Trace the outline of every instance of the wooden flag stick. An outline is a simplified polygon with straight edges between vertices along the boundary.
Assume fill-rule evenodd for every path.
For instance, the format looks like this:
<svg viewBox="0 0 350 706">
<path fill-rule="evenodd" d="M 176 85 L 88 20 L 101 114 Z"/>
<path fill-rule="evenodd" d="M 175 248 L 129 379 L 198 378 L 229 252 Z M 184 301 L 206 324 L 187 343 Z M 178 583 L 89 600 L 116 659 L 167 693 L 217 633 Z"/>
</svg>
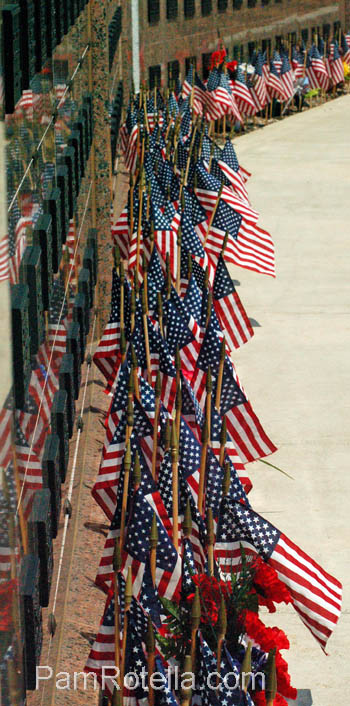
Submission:
<svg viewBox="0 0 350 706">
<path fill-rule="evenodd" d="M 133 400 L 130 398 L 128 398 L 127 405 L 127 420 L 125 441 L 127 446 L 127 444 L 131 436 L 132 431 L 134 422 L 133 405 Z"/>
<path fill-rule="evenodd" d="M 206 415 L 208 427 L 208 442 L 210 446 L 211 439 L 211 417 L 212 395 L 212 382 L 211 367 L 209 366 L 207 371 L 206 384 Z"/>
<path fill-rule="evenodd" d="M 172 515 L 173 523 L 173 543 L 177 552 L 179 545 L 178 520 L 178 441 L 176 433 L 176 425 L 173 421 L 171 432 L 171 446 L 172 468 L 172 499 L 173 511 Z"/>
<path fill-rule="evenodd" d="M 120 675 L 120 657 L 121 659 L 120 650 L 120 618 L 119 595 L 119 574 L 122 565 L 120 545 L 118 537 L 115 542 L 113 561 L 114 579 L 114 589 L 115 611 L 115 665 L 118 670 L 117 680 Z"/>
<path fill-rule="evenodd" d="M 150 233 L 149 237 L 150 241 L 150 256 L 151 258 L 154 248 L 155 235 L 154 228 L 154 222 L 152 218 L 150 225 Z"/>
<path fill-rule="evenodd" d="M 124 330 L 124 294 L 125 276 L 124 265 L 122 260 L 121 259 L 120 266 L 120 328 Z"/>
<path fill-rule="evenodd" d="M 215 141 L 213 140 L 211 141 L 210 150 L 209 163 L 208 168 L 209 166 L 209 172 L 211 171 L 211 167 L 212 161 L 214 155 L 215 147 Z"/>
<path fill-rule="evenodd" d="M 188 498 L 186 503 L 184 515 L 184 519 L 182 525 L 182 529 L 184 537 L 185 538 L 189 538 L 191 534 L 192 528 L 192 517 L 190 499 Z"/>
<path fill-rule="evenodd" d="M 222 420 L 222 422 L 220 434 L 220 448 L 219 463 L 221 467 L 224 465 L 225 450 L 227 439 L 227 432 L 226 417 L 224 416 Z"/>
<path fill-rule="evenodd" d="M 124 460 L 124 481 L 123 486 L 122 507 L 121 511 L 120 532 L 120 546 L 122 550 L 124 541 L 125 526 L 127 506 L 129 485 L 130 472 L 131 466 L 131 455 L 130 440 L 127 443 L 125 455 Z"/>
<path fill-rule="evenodd" d="M 169 253 L 167 253 L 166 258 L 166 284 L 167 300 L 169 300 L 171 296 L 172 279 L 171 276 L 170 262 Z"/>
<path fill-rule="evenodd" d="M 156 555 L 158 540 L 158 534 L 157 519 L 155 511 L 153 514 L 152 521 L 150 536 L 150 569 L 152 580 L 154 587 L 156 584 Z"/>
<path fill-rule="evenodd" d="M 139 274 L 140 254 L 141 241 L 142 221 L 143 193 L 144 195 L 144 169 L 142 169 L 140 177 L 139 194 L 139 204 L 138 217 L 137 240 L 136 263 L 136 278 L 138 279 Z"/>
<path fill-rule="evenodd" d="M 148 222 L 150 215 L 151 191 L 151 183 L 150 180 L 147 184 L 147 199 L 146 216 Z"/>
<path fill-rule="evenodd" d="M 151 364 L 150 357 L 149 338 L 148 333 L 147 310 L 145 295 L 145 292 L 143 288 L 142 293 L 142 312 L 144 333 L 145 345 L 146 357 L 148 380 L 149 384 L 152 385 Z"/>
<path fill-rule="evenodd" d="M 222 385 L 223 378 L 224 362 L 225 362 L 226 346 L 225 337 L 224 337 L 221 344 L 220 355 L 219 369 L 218 374 L 216 391 L 215 404 L 216 409 L 220 412 L 220 405 Z"/>
<path fill-rule="evenodd" d="M 152 462 L 152 475 L 155 480 L 157 471 L 156 467 L 157 461 L 158 437 L 158 428 L 160 408 L 161 386 L 161 382 L 160 373 L 158 369 L 155 386 L 155 412 L 153 432 Z"/>
<path fill-rule="evenodd" d="M 187 279 L 190 280 L 192 275 L 192 257 L 191 253 L 188 253 L 187 270 Z"/>
<path fill-rule="evenodd" d="M 241 689 L 246 693 L 247 693 L 251 676 L 251 666 L 252 668 L 251 660 L 252 646 L 252 642 L 249 641 L 241 666 L 240 674 L 241 676 Z"/>
<path fill-rule="evenodd" d="M 126 344 L 125 329 L 123 328 L 121 328 L 120 335 L 120 344 L 121 358 L 121 362 L 124 363 L 126 358 Z"/>
<path fill-rule="evenodd" d="M 183 671 L 181 681 L 181 706 L 190 706 L 192 695 L 192 691 L 191 687 L 186 688 L 186 684 L 192 677 L 192 662 L 191 655 L 186 655 L 184 661 Z M 184 676 L 188 674 L 188 677 Z"/>
<path fill-rule="evenodd" d="M 133 333 L 135 328 L 135 323 L 136 303 L 135 290 L 133 289 L 131 290 L 130 301 L 130 327 L 131 337 Z"/>
<path fill-rule="evenodd" d="M 176 385 L 177 389 L 180 386 L 181 382 L 181 360 L 180 355 L 179 348 L 177 345 L 175 353 L 175 359 L 176 379 Z"/>
<path fill-rule="evenodd" d="M 133 205 L 134 183 L 133 176 L 134 175 L 130 174 L 129 191 L 130 198 L 129 205 L 129 219 L 130 229 L 129 233 L 130 237 L 131 238 L 133 234 L 134 223 L 133 214 Z"/>
<path fill-rule="evenodd" d="M 131 344 L 131 363 L 133 371 L 134 377 L 134 385 L 135 395 L 140 402 L 140 394 L 138 378 L 138 363 L 137 358 L 133 344 Z"/>
<path fill-rule="evenodd" d="M 205 328 L 207 328 L 208 327 L 211 315 L 212 307 L 212 292 L 208 290 L 207 307 L 206 317 Z"/>
<path fill-rule="evenodd" d="M 135 455 L 135 457 L 133 469 L 133 480 L 134 490 L 135 492 L 139 489 L 141 481 L 141 470 L 139 456 L 138 452 L 136 450 Z"/>
<path fill-rule="evenodd" d="M 170 448 L 170 441 L 171 433 L 170 422 L 169 417 L 166 422 L 164 433 L 164 440 L 163 438 L 164 450 L 165 452 L 169 450 Z"/>
<path fill-rule="evenodd" d="M 176 431 L 176 435 L 179 442 L 180 437 L 181 419 L 182 401 L 182 397 L 181 384 L 177 387 L 176 391 L 175 408 L 176 412 L 175 419 Z"/>
<path fill-rule="evenodd" d="M 218 638 L 217 647 L 217 685 L 219 684 L 220 678 L 221 668 L 221 664 L 222 648 L 226 633 L 227 627 L 227 617 L 225 601 L 223 596 L 221 596 L 221 600 L 216 629 L 217 627 L 217 634 Z"/>
<path fill-rule="evenodd" d="M 120 681 L 121 685 L 122 695 L 123 697 L 123 691 L 125 671 L 126 651 L 127 638 L 128 628 L 128 621 L 130 608 L 132 600 L 132 577 L 131 568 L 129 565 L 125 588 L 124 618 L 123 634 L 122 647 L 121 662 Z"/>
<path fill-rule="evenodd" d="M 209 576 L 214 576 L 214 528 L 212 508 L 208 508 L 207 513 L 207 541 L 208 563 L 208 570 Z"/>
<path fill-rule="evenodd" d="M 132 401 L 133 400 L 134 392 L 134 376 L 132 366 L 131 367 L 128 383 L 127 390 L 128 388 L 128 399 L 129 397 Z"/>
<path fill-rule="evenodd" d="M 161 335 L 164 338 L 163 316 L 163 308 L 162 297 L 160 292 L 157 292 L 157 301 L 158 315 L 159 327 Z"/>
<path fill-rule="evenodd" d="M 206 469 L 207 452 L 208 444 L 208 425 L 207 416 L 206 416 L 203 427 L 202 432 L 202 447 L 201 451 L 200 472 L 199 480 L 198 499 L 198 509 L 201 515 L 203 511 L 204 489 Z"/>
<path fill-rule="evenodd" d="M 116 244 L 113 251 L 114 268 L 115 268 L 117 273 L 119 274 L 120 262 L 121 262 L 120 251 L 119 246 Z"/>
<path fill-rule="evenodd" d="M 196 641 L 197 631 L 199 627 L 200 623 L 201 615 L 201 606 L 200 601 L 199 590 L 198 586 L 196 586 L 194 599 L 193 600 L 191 614 L 191 659 L 192 667 L 195 671 L 196 645 Z"/>
<path fill-rule="evenodd" d="M 193 132 L 189 149 L 189 152 L 186 164 L 186 168 L 185 172 L 184 183 L 185 187 L 187 184 L 188 175 L 191 159 L 193 146 L 197 130 L 197 125 L 195 120 L 193 123 Z"/>
<path fill-rule="evenodd" d="M 227 495 L 229 491 L 231 482 L 231 470 L 229 461 L 228 460 L 225 464 L 225 471 L 222 486 L 222 493 L 224 499 Z"/>
<path fill-rule="evenodd" d="M 148 678 L 148 697 L 147 701 L 149 706 L 154 706 L 154 690 L 152 686 L 153 681 L 150 680 L 155 671 L 155 640 L 153 626 L 150 617 L 148 617 L 148 625 L 146 639 L 147 660 Z"/>
<path fill-rule="evenodd" d="M 269 653 L 266 665 L 267 677 L 267 682 L 265 690 L 266 706 L 273 706 L 277 691 L 276 665 L 275 658 L 276 660 L 276 648 L 272 648 Z"/>
<path fill-rule="evenodd" d="M 176 290 L 179 295 L 180 292 L 181 269 L 181 248 L 182 240 L 181 225 L 179 224 L 177 236 L 177 265 L 176 286 Z"/>
<path fill-rule="evenodd" d="M 212 211 L 209 222 L 203 245 L 205 247 L 207 240 L 209 234 L 211 229 L 212 225 L 221 197 L 224 185 L 225 184 L 221 184 L 213 211 Z"/>
<path fill-rule="evenodd" d="M 142 259 L 143 279 L 145 298 L 147 313 L 148 315 L 148 266 L 145 252 L 143 251 Z"/>
<path fill-rule="evenodd" d="M 141 152 L 140 169 L 144 170 L 143 169 L 144 162 L 145 144 L 145 139 L 143 136 L 141 146 Z"/>
</svg>

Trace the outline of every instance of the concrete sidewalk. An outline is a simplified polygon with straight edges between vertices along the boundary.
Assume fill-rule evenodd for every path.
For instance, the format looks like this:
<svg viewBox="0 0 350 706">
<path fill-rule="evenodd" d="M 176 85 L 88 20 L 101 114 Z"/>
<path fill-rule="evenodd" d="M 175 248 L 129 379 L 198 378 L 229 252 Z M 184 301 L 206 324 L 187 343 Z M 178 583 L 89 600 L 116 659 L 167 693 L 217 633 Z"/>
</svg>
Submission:
<svg viewBox="0 0 350 706">
<path fill-rule="evenodd" d="M 280 450 L 269 459 L 294 477 L 293 481 L 259 462 L 248 466 L 255 487 L 250 495 L 253 506 L 344 584 L 343 614 L 328 645 L 329 657 L 325 655 L 292 608 L 283 607 L 267 621 L 285 630 L 292 646 L 285 654 L 295 687 L 311 689 L 314 706 L 333 706 L 347 703 L 350 645 L 349 592 L 350 486 L 350 414 L 350 143 L 348 130 L 350 122 L 350 95 L 242 137 L 235 142 L 239 161 L 254 174 L 247 184 L 253 206 L 261 213 L 259 224 L 271 232 L 276 248 L 277 279 L 231 267 L 231 275 L 242 283 L 238 290 L 249 316 L 254 317 L 261 325 L 252 341 L 235 354 L 234 359 L 246 390 L 266 430 Z"/>
</svg>

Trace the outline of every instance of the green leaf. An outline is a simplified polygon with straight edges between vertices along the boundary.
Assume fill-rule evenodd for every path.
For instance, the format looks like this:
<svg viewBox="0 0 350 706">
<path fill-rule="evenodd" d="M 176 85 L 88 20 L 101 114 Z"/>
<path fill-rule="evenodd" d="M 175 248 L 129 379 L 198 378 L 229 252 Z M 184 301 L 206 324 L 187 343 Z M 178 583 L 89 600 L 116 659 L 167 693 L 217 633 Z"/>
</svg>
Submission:
<svg viewBox="0 0 350 706">
<path fill-rule="evenodd" d="M 180 610 L 176 603 L 174 603 L 168 599 L 163 596 L 159 596 L 161 602 L 166 611 L 171 615 L 178 621 L 180 621 Z"/>
</svg>

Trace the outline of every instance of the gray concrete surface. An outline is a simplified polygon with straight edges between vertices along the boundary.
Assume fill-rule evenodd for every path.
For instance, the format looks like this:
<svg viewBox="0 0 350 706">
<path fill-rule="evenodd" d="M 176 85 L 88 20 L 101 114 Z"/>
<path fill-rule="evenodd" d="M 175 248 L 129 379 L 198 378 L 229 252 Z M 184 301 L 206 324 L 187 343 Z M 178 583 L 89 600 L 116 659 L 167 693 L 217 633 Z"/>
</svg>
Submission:
<svg viewBox="0 0 350 706">
<path fill-rule="evenodd" d="M 253 506 L 344 584 L 343 613 L 328 646 L 329 657 L 325 655 L 292 608 L 284 607 L 268 618 L 268 623 L 285 629 L 292 645 L 285 656 L 289 664 L 293 685 L 299 689 L 311 689 L 314 706 L 344 706 L 349 703 L 350 649 L 349 532 L 350 460 L 349 432 L 350 382 L 350 142 L 349 138 L 350 96 L 346 96 L 237 139 L 235 144 L 240 162 L 254 174 L 247 185 L 253 206 L 262 214 L 259 223 L 272 233 L 276 247 L 277 277 L 273 279 L 238 268 L 231 268 L 232 277 L 240 281 L 239 293 L 248 313 L 260 323 L 253 340 L 234 355 L 238 370 L 256 412 L 279 449 L 270 460 L 293 476 L 292 480 L 258 462 L 248 465 L 254 485 L 251 495 Z"/>
</svg>

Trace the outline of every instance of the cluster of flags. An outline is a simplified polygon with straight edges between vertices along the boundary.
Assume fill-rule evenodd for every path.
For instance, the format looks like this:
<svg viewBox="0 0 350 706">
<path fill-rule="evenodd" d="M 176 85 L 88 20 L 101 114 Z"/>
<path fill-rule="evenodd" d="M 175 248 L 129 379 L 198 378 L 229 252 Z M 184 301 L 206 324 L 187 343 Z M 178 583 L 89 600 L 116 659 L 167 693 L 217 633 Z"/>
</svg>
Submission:
<svg viewBox="0 0 350 706">
<path fill-rule="evenodd" d="M 293 607 L 324 649 L 340 613 L 341 584 L 278 530 L 252 510 L 248 495 L 252 487 L 245 465 L 273 453 L 276 449 L 257 416 L 232 362 L 232 352 L 249 341 L 254 331 L 228 270 L 229 263 L 267 275 L 274 276 L 274 249 L 271 236 L 258 225 L 259 215 L 250 203 L 246 186 L 249 172 L 240 165 L 229 137 L 221 147 L 209 133 L 214 107 L 234 119 L 233 94 L 226 74 L 214 69 L 205 88 L 191 68 L 181 91 L 163 94 L 157 89 L 132 97 L 119 140 L 130 175 L 129 198 L 111 231 L 115 247 L 110 317 L 93 359 L 106 379 L 106 390 L 111 400 L 106 422 L 106 434 L 100 466 L 92 494 L 111 523 L 95 581 L 106 592 L 106 606 L 85 669 L 96 674 L 109 698 L 114 692 L 113 680 L 104 678 L 109 667 L 120 666 L 122 674 L 151 668 L 146 634 L 150 625 L 156 636 L 164 630 L 162 600 L 180 601 L 190 565 L 194 572 L 213 574 L 230 581 L 231 572 L 239 571 L 240 548 L 273 566 L 291 593 Z M 124 691 L 125 703 L 141 703 L 148 693 Z M 203 669 L 209 648 L 200 634 L 197 642 Z M 174 693 L 168 688 L 162 693 L 161 703 L 176 704 Z M 158 669 L 168 665 L 157 642 Z M 202 693 L 192 703 L 210 703 L 210 697 Z M 214 540 L 210 541 L 209 517 L 212 521 Z M 253 703 L 245 693 L 243 703 Z"/>
</svg>

